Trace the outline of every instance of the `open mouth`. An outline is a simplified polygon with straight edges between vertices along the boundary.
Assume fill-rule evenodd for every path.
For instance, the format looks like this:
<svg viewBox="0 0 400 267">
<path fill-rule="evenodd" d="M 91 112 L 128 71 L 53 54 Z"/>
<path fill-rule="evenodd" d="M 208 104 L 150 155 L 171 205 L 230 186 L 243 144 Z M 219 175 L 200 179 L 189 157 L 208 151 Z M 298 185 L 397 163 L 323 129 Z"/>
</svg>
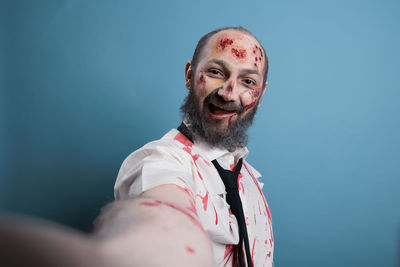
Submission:
<svg viewBox="0 0 400 267">
<path fill-rule="evenodd" d="M 230 116 L 236 113 L 236 111 L 224 109 L 220 107 L 216 106 L 211 103 L 209 103 L 208 106 L 209 112 L 210 110 L 211 115 L 218 117 L 221 117 Z"/>
</svg>

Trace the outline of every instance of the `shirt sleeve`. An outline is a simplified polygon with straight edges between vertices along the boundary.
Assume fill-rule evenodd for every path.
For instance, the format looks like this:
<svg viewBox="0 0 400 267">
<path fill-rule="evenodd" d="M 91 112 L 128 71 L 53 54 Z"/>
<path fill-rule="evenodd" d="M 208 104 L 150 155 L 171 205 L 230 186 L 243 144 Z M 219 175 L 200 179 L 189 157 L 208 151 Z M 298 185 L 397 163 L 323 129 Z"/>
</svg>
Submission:
<svg viewBox="0 0 400 267">
<path fill-rule="evenodd" d="M 115 200 L 121 200 L 138 196 L 143 192 L 159 185 L 174 184 L 187 189 L 193 192 L 194 183 L 190 163 L 190 159 L 186 159 L 187 156 L 174 147 L 159 140 L 148 144 L 128 156 L 123 162 L 117 177 L 114 189 Z"/>
</svg>

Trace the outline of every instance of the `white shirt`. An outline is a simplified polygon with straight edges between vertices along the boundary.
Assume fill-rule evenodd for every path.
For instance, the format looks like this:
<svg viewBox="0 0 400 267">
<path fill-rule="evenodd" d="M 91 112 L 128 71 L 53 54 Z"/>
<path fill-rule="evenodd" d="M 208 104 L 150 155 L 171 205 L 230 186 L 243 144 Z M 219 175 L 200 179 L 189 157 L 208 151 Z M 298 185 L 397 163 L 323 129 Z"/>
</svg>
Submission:
<svg viewBox="0 0 400 267">
<path fill-rule="evenodd" d="M 172 129 L 159 140 L 151 142 L 129 155 L 124 161 L 119 171 L 114 190 L 116 201 L 137 196 L 143 192 L 157 186 L 167 184 L 173 184 L 186 188 L 192 192 L 195 197 L 195 206 L 201 224 L 210 237 L 213 248 L 214 258 L 214 266 L 232 266 L 233 245 L 239 242 L 239 232 L 236 218 L 231 212 L 225 198 L 226 194 L 225 187 L 216 169 L 210 161 L 216 159 L 223 168 L 232 170 L 239 159 L 243 157 L 243 164 L 238 179 L 238 186 L 245 216 L 252 259 L 255 267 L 262 266 L 272 266 L 274 244 L 270 211 L 262 189 L 263 184 L 256 180 L 262 175 L 244 160 L 248 153 L 247 147 L 231 152 L 223 148 L 211 147 L 207 143 L 196 141 L 194 144 L 176 129 Z"/>
</svg>

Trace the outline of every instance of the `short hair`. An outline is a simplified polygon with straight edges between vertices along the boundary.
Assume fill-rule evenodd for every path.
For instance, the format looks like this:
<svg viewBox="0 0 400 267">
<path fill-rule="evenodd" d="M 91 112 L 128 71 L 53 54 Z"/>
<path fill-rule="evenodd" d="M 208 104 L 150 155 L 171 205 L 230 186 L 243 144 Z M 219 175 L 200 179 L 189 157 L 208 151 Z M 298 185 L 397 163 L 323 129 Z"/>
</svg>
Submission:
<svg viewBox="0 0 400 267">
<path fill-rule="evenodd" d="M 248 30 L 240 26 L 236 26 L 238 27 L 229 27 L 219 28 L 212 31 L 204 35 L 198 42 L 196 47 L 191 61 L 192 71 L 192 75 L 191 79 L 193 84 L 195 72 L 199 61 L 201 53 L 204 47 L 212 36 L 224 30 L 234 30 L 242 32 L 247 34 L 251 36 L 257 40 L 260 44 L 263 50 L 265 57 L 266 62 L 265 63 L 263 77 L 263 87 L 264 87 L 267 80 L 267 79 L 269 64 L 268 58 L 264 48 L 261 44 L 259 40 Z"/>
</svg>

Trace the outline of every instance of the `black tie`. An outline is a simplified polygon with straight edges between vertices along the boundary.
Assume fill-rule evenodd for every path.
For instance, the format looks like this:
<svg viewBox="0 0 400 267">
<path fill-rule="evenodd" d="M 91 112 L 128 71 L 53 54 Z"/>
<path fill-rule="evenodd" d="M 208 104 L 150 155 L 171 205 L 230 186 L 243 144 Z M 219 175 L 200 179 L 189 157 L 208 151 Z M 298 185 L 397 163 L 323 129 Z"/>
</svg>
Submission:
<svg viewBox="0 0 400 267">
<path fill-rule="evenodd" d="M 243 243 L 244 241 L 246 251 L 247 263 L 249 267 L 253 267 L 251 256 L 246 225 L 242 204 L 239 193 L 238 188 L 238 176 L 240 172 L 242 165 L 242 159 L 240 159 L 237 164 L 234 171 L 226 170 L 222 168 L 216 160 L 213 160 L 212 162 L 218 171 L 221 178 L 224 183 L 227 193 L 226 200 L 229 205 L 232 212 L 235 216 L 238 222 L 239 230 L 238 258 L 239 265 L 245 267 L 242 256 L 243 250 Z"/>
</svg>

